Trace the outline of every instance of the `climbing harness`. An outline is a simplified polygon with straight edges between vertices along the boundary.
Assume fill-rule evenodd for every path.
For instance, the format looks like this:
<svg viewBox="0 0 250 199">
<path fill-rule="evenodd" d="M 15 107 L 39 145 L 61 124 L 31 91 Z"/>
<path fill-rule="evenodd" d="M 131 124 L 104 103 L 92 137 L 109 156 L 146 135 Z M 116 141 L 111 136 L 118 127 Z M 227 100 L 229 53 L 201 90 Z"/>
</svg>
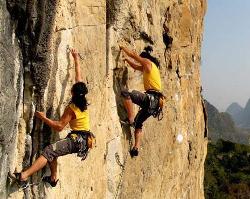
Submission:
<svg viewBox="0 0 250 199">
<path fill-rule="evenodd" d="M 92 132 L 88 131 L 73 131 L 66 136 L 68 137 L 79 144 L 79 150 L 77 154 L 77 156 L 82 158 L 82 161 L 86 159 L 89 152 L 89 149 L 92 149 L 95 145 L 96 141 L 95 136 Z"/>
<path fill-rule="evenodd" d="M 158 122 L 159 121 L 163 119 L 163 108 L 165 97 L 163 94 L 157 91 L 152 90 L 148 90 L 148 91 L 144 93 L 148 96 L 149 102 L 148 112 L 155 118 L 158 118 Z"/>
<path fill-rule="evenodd" d="M 127 152 L 125 158 L 124 156 L 124 160 L 122 164 L 120 158 L 120 157 L 118 153 L 116 151 L 115 156 L 115 158 L 117 163 L 120 167 L 121 168 L 120 179 L 118 185 L 116 189 L 115 197 L 113 198 L 117 199 L 119 195 L 119 190 L 121 190 L 123 184 L 122 182 L 125 171 L 126 166 L 128 158 L 129 152 L 132 147 L 132 139 L 131 130 L 130 132 L 129 147 L 129 151 Z"/>
</svg>

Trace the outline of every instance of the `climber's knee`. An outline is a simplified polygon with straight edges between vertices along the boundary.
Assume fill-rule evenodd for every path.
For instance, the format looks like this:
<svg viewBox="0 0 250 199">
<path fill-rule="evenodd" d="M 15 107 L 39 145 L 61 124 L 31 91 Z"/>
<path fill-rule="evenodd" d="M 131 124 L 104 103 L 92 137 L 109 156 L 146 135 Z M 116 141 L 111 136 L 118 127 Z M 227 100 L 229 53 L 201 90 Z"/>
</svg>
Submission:
<svg viewBox="0 0 250 199">
<path fill-rule="evenodd" d="M 127 89 L 123 89 L 121 92 L 121 96 L 125 98 L 126 99 L 130 99 L 130 93 Z"/>
<path fill-rule="evenodd" d="M 43 150 L 41 155 L 42 155 L 49 161 L 47 162 L 52 162 L 55 157 L 54 158 L 53 152 L 52 145 L 48 145 L 48 146 L 43 149 L 45 150 Z"/>
<path fill-rule="evenodd" d="M 134 120 L 134 126 L 136 130 L 136 132 L 138 132 L 142 130 L 143 125 L 143 121 L 141 120 L 141 116 L 138 114 L 137 114 Z"/>
<path fill-rule="evenodd" d="M 134 125 L 135 129 L 141 130 L 143 126 L 143 124 L 151 115 L 148 111 L 148 109 L 142 108 L 137 114 L 134 120 Z"/>
<path fill-rule="evenodd" d="M 142 131 L 143 123 L 142 122 L 135 121 L 134 124 L 135 129 L 138 129 L 138 133 L 141 129 Z"/>
</svg>

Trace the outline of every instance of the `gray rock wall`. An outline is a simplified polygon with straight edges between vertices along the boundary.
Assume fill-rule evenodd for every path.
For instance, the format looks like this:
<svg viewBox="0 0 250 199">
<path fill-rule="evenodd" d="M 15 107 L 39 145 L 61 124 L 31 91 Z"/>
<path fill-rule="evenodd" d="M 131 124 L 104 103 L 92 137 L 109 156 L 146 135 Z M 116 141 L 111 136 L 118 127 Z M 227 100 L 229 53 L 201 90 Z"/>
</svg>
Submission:
<svg viewBox="0 0 250 199">
<path fill-rule="evenodd" d="M 0 34 L 0 77 L 0 132 L 0 163 L 1 161 L 0 170 L 0 195 L 4 197 L 6 196 L 6 183 L 8 168 L 12 166 L 17 161 L 17 156 L 14 152 L 17 146 L 18 134 L 20 128 L 19 121 L 21 115 L 22 109 L 22 105 L 23 81 L 23 68 L 21 64 L 22 57 L 18 46 L 18 42 L 15 36 L 13 29 L 14 23 L 10 19 L 10 17 L 6 8 L 6 2 L 4 1 L 0 3 L 0 17 L 1 21 Z"/>
</svg>

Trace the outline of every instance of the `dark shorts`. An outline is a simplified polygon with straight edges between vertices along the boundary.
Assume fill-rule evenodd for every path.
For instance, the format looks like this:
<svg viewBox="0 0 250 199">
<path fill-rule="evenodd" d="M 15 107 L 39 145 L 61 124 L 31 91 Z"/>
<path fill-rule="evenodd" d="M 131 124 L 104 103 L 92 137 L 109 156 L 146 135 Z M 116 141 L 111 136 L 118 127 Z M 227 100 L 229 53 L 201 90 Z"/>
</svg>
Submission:
<svg viewBox="0 0 250 199">
<path fill-rule="evenodd" d="M 149 100 L 148 96 L 144 93 L 134 90 L 131 92 L 130 92 L 127 90 L 123 90 L 121 93 L 122 96 L 127 99 L 131 99 L 134 104 L 136 104 L 141 107 L 141 108 L 137 114 L 134 120 L 134 124 L 136 129 L 142 129 L 143 123 L 148 118 L 152 115 L 148 110 L 149 106 Z"/>
<path fill-rule="evenodd" d="M 56 142 L 53 144 L 47 146 L 43 151 L 41 155 L 42 155 L 50 162 L 54 160 L 54 158 L 58 158 L 56 157 L 67 155 L 67 154 L 78 153 L 79 149 L 79 144 L 75 141 L 69 138 L 65 138 L 65 139 L 60 140 Z"/>
</svg>

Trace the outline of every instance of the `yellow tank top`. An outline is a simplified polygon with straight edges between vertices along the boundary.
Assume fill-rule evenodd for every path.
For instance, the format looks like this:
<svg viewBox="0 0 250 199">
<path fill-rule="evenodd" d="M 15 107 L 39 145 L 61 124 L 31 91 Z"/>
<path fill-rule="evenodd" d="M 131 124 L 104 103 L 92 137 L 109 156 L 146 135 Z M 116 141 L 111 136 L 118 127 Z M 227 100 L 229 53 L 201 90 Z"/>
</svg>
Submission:
<svg viewBox="0 0 250 199">
<path fill-rule="evenodd" d="M 144 88 L 146 91 L 151 90 L 155 90 L 161 92 L 162 90 L 160 74 L 160 72 L 156 65 L 152 62 L 152 66 L 150 72 L 143 71 L 143 78 Z"/>
<path fill-rule="evenodd" d="M 76 119 L 70 121 L 69 124 L 71 129 L 77 131 L 82 131 L 80 130 L 88 131 L 90 130 L 89 119 L 89 114 L 88 110 L 86 110 L 82 112 L 75 104 L 71 103 L 69 106 L 75 114 L 76 118 Z"/>
</svg>

